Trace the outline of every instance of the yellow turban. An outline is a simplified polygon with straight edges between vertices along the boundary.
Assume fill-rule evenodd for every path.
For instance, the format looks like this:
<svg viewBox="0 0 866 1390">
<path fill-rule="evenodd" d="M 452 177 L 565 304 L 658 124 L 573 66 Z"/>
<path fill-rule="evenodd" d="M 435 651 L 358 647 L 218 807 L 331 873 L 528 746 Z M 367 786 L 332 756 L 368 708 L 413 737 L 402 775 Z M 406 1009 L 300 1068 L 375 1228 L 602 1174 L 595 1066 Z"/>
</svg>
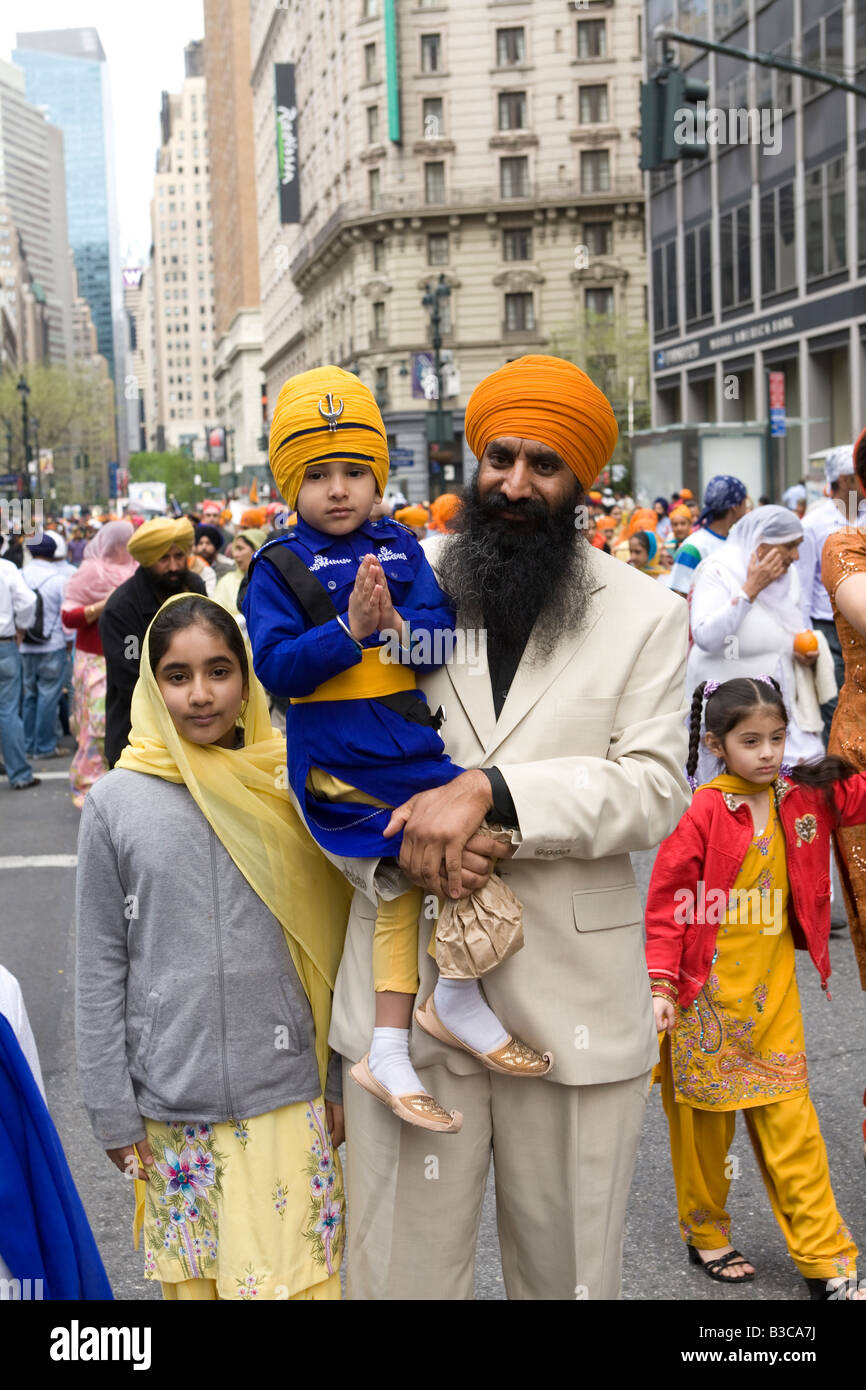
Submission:
<svg viewBox="0 0 866 1390">
<path fill-rule="evenodd" d="M 684 505 L 678 505 L 671 510 L 668 517 L 671 521 L 675 519 L 687 519 L 691 522 L 692 514 L 688 506 Z"/>
<path fill-rule="evenodd" d="M 427 525 L 430 515 L 424 506 L 416 504 L 395 511 L 393 519 L 409 527 L 423 527 Z"/>
<path fill-rule="evenodd" d="M 305 469 L 313 463 L 334 460 L 353 460 L 371 467 L 379 493 L 383 494 L 389 471 L 387 436 L 381 414 L 372 393 L 356 376 L 331 364 L 291 377 L 281 388 L 274 410 L 270 435 L 269 457 L 272 474 L 282 495 L 291 508 L 295 508 Z"/>
<path fill-rule="evenodd" d="M 129 553 L 143 567 L 149 567 L 166 554 L 174 545 L 186 552 L 191 551 L 194 540 L 194 529 L 190 520 L 185 517 L 176 520 L 169 517 L 154 517 L 139 527 L 130 539 L 127 546 Z"/>
<path fill-rule="evenodd" d="M 611 459 L 618 439 L 618 428 L 612 407 L 604 394 L 579 367 L 563 359 L 544 355 L 528 355 L 506 364 L 481 382 L 470 397 L 465 414 L 465 436 L 472 453 L 480 460 L 489 442 L 498 437 L 518 437 L 538 441 L 555 451 L 587 489 Z"/>
</svg>

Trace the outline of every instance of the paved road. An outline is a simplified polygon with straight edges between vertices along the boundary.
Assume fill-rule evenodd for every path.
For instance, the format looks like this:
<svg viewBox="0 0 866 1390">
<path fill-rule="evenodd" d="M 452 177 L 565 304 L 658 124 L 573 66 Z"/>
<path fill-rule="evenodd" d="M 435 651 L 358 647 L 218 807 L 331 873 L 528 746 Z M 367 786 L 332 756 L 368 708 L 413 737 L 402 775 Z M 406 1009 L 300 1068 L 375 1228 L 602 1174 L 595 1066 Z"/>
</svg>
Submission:
<svg viewBox="0 0 866 1390">
<path fill-rule="evenodd" d="M 65 777 L 52 776 L 35 791 L 12 795 L 4 778 L 0 784 L 0 960 L 19 978 L 35 1033 L 45 1076 L 49 1103 L 118 1299 L 159 1298 L 158 1286 L 142 1279 L 141 1258 L 130 1248 L 131 1192 L 94 1141 L 78 1093 L 74 1061 L 73 1018 L 73 867 L 35 867 L 32 855 L 75 856 L 78 816 L 69 799 Z M 687 1264 L 678 1234 L 665 1122 L 657 1090 L 651 1096 L 629 1205 L 625 1245 L 624 1294 L 628 1300 L 802 1299 L 804 1286 L 788 1258 L 765 1195 L 741 1120 L 731 1150 L 741 1166 L 730 1197 L 735 1241 L 755 1262 L 760 1277 L 747 1288 L 723 1290 Z M 830 1155 L 837 1201 L 861 1248 L 866 1250 L 866 1207 L 862 1144 L 858 1138 L 866 1069 L 866 1007 L 846 935 L 832 940 L 832 1005 L 820 993 L 817 977 L 809 962 L 798 960 L 812 1089 Z M 483 1300 L 504 1300 L 491 1181 L 486 1200 L 478 1249 L 476 1295 Z M 634 856 L 640 890 L 645 893 L 653 855 Z M 63 773 L 69 760 L 40 765 L 52 774 Z"/>
</svg>

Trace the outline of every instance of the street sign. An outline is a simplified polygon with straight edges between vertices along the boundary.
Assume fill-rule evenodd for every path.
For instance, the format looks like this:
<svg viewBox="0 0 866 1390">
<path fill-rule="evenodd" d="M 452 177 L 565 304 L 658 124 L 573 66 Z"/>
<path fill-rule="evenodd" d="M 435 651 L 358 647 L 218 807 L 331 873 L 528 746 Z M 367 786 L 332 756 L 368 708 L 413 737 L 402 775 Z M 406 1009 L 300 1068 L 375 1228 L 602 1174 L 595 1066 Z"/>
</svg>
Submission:
<svg viewBox="0 0 866 1390">
<path fill-rule="evenodd" d="M 389 449 L 389 457 L 391 466 L 396 470 L 414 466 L 415 462 L 414 451 L 410 449 L 400 448 Z"/>
</svg>

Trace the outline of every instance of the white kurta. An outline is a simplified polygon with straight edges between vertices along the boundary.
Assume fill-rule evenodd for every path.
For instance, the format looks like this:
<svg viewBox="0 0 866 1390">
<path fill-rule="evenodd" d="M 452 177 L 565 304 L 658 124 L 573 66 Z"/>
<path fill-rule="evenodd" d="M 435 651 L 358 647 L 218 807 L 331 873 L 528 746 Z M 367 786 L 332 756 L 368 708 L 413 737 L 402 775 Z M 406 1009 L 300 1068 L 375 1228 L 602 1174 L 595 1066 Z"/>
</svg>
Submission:
<svg viewBox="0 0 866 1390">
<path fill-rule="evenodd" d="M 760 595 L 752 604 L 741 596 L 737 602 L 732 602 L 739 592 L 739 582 L 732 572 L 710 560 L 699 568 L 691 597 L 691 629 L 694 642 L 688 657 L 686 687 L 689 694 L 703 681 L 711 679 L 721 681 L 764 674 L 774 677 L 780 684 L 790 718 L 784 759 L 792 764 L 823 755 L 825 750 L 819 737 L 800 728 L 793 717 L 793 703 L 796 684 L 793 651 L 793 638 L 803 625 L 798 597 L 793 601 L 790 623 L 784 626 L 761 604 Z"/>
</svg>

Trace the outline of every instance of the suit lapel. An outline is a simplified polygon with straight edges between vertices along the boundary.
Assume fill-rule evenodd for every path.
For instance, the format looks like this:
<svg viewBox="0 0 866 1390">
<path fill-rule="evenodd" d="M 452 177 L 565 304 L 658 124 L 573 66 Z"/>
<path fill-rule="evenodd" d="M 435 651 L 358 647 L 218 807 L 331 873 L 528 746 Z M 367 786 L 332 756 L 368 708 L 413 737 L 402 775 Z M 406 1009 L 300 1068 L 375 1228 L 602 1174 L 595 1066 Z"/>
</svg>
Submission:
<svg viewBox="0 0 866 1390">
<path fill-rule="evenodd" d="M 476 640 L 474 652 L 470 650 L 472 634 L 461 626 L 458 630 L 458 640 L 466 643 L 466 656 L 473 658 L 448 662 L 446 669 L 453 687 L 482 747 L 486 745 L 492 735 L 496 725 L 496 718 L 487 659 L 486 644 L 483 640 Z"/>
</svg>

